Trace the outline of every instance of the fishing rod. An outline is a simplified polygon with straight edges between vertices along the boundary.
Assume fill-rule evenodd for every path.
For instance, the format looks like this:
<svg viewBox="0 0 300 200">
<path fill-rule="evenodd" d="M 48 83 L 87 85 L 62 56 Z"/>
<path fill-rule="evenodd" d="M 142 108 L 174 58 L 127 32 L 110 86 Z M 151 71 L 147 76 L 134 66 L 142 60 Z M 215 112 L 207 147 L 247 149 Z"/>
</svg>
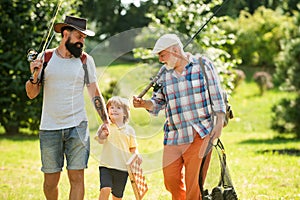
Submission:
<svg viewBox="0 0 300 200">
<path fill-rule="evenodd" d="M 166 70 L 167 69 L 163 66 L 159 72 L 151 81 L 141 93 L 136 97 L 141 98 L 148 92 L 148 91 L 151 87 L 155 88 L 160 86 L 156 83 L 157 81 Z M 198 30 L 188 41 L 184 46 L 183 49 L 185 49 L 194 39 L 203 29 L 211 20 L 219 11 L 225 4 L 228 0 L 225 0 L 221 5 L 213 14 Z"/>
<path fill-rule="evenodd" d="M 52 17 L 52 21 L 48 29 L 47 34 L 43 47 L 41 51 L 42 53 L 40 57 L 43 57 L 45 53 L 45 51 L 49 46 L 55 34 L 53 33 L 51 37 L 50 36 L 51 32 L 53 28 L 56 18 L 58 14 L 58 12 L 61 6 L 63 1 L 61 0 L 58 3 L 56 10 L 54 13 L 54 16 Z M 32 62 L 38 58 L 39 53 L 33 49 L 29 49 L 27 53 L 27 60 L 30 62 Z M 34 80 L 34 76 L 36 72 L 38 69 L 39 68 L 35 67 L 31 76 L 30 75 L 30 80 L 32 81 Z M 37 83 L 40 81 L 38 78 Z M 46 36 L 44 36 L 43 41 L 45 37 Z M 49 38 L 50 37 L 50 40 Z"/>
</svg>

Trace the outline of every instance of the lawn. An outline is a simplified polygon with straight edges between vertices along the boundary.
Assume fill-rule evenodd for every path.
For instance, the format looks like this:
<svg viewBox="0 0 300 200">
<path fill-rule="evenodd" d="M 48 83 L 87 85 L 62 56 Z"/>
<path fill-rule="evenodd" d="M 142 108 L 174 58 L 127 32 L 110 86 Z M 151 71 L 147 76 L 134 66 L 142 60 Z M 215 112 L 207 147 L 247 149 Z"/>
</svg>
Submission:
<svg viewBox="0 0 300 200">
<path fill-rule="evenodd" d="M 293 138 L 291 134 L 282 135 L 271 130 L 270 126 L 272 118 L 271 107 L 283 98 L 294 98 L 295 94 L 281 92 L 275 89 L 267 92 L 263 97 L 259 97 L 259 90 L 255 83 L 248 81 L 240 85 L 230 99 L 234 111 L 235 117 L 224 130 L 221 138 L 225 146 L 230 173 L 240 200 L 300 200 L 300 154 L 300 141 Z M 0 150 L 1 154 L 0 167 L 0 199 L 15 200 L 26 199 L 37 200 L 44 199 L 42 189 L 43 175 L 40 171 L 40 160 L 38 136 L 16 136 L 10 137 L 0 136 Z M 163 135 L 162 128 L 164 118 L 162 114 L 156 118 L 151 116 L 143 110 L 131 108 L 131 124 L 135 129 L 137 134 L 140 152 L 144 158 L 143 167 L 149 188 L 145 198 L 151 200 L 162 199 L 160 200 L 171 199 L 164 187 L 161 168 L 162 144 Z M 155 75 L 155 68 L 148 66 L 117 65 L 107 68 L 98 68 L 99 87 L 104 91 L 111 80 L 118 80 L 118 85 L 121 90 L 121 95 L 130 99 L 144 88 L 149 81 L 151 74 Z M 85 179 L 86 189 L 85 200 L 97 199 L 99 194 L 99 181 L 98 162 L 102 147 L 92 139 L 100 122 L 99 118 L 93 110 L 91 104 L 88 100 L 86 105 L 88 112 L 91 141 L 91 155 Z M 209 188 L 215 184 L 219 176 L 217 162 L 217 158 L 213 156 L 211 168 L 208 174 L 208 181 L 205 187 Z M 68 199 L 69 186 L 65 169 L 62 174 L 60 185 L 60 199 Z M 130 200 L 135 199 L 129 181 L 125 193 L 124 200 Z"/>
</svg>

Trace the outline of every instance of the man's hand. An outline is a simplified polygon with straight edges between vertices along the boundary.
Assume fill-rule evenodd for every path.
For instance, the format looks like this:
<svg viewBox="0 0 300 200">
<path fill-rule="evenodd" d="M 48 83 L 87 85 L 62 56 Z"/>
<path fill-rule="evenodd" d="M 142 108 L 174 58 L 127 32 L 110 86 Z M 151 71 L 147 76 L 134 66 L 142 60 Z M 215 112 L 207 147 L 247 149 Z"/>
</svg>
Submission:
<svg viewBox="0 0 300 200">
<path fill-rule="evenodd" d="M 35 83 L 36 82 L 37 82 L 38 77 L 41 69 L 42 69 L 42 65 L 43 61 L 41 59 L 37 59 L 30 63 L 30 69 L 32 76 L 33 80 L 31 81 Z"/>
<path fill-rule="evenodd" d="M 134 96 L 133 97 L 133 106 L 136 108 L 144 108 L 148 110 L 152 110 L 153 108 L 153 104 L 151 100 L 144 100 L 141 98 Z"/>
<path fill-rule="evenodd" d="M 134 96 L 133 97 L 133 105 L 135 108 L 144 107 L 145 103 L 145 100 L 144 100 L 141 98 Z"/>
<path fill-rule="evenodd" d="M 219 139 L 220 137 L 222 132 L 224 120 L 224 113 L 219 112 L 217 113 L 216 114 L 216 123 L 209 136 L 210 136 L 211 140 L 212 141 L 214 145 L 216 145 L 218 137 Z"/>
</svg>

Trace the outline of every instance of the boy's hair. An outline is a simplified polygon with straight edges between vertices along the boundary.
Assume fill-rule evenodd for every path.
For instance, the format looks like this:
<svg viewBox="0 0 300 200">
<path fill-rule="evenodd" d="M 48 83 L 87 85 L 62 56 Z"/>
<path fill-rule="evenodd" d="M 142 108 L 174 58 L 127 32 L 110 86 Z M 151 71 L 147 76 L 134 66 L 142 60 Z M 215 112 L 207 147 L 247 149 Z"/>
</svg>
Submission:
<svg viewBox="0 0 300 200">
<path fill-rule="evenodd" d="M 130 107 L 129 100 L 125 98 L 123 98 L 119 96 L 114 96 L 110 98 L 107 102 L 106 107 L 108 111 L 108 108 L 112 105 L 110 104 L 115 104 L 121 107 L 122 107 L 123 110 L 125 115 L 123 121 L 125 123 L 129 121 L 130 115 Z"/>
</svg>

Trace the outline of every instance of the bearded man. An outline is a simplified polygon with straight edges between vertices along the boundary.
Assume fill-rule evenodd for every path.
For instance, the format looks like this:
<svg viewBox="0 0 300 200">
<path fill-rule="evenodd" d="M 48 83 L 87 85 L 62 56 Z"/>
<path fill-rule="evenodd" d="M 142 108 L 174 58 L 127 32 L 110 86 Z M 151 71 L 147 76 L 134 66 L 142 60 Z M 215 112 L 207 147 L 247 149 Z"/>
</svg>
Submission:
<svg viewBox="0 0 300 200">
<path fill-rule="evenodd" d="M 58 200 L 58 185 L 62 169 L 66 159 L 66 167 L 70 184 L 69 200 L 80 200 L 84 199 L 84 170 L 87 166 L 90 150 L 90 140 L 88 128 L 87 117 L 85 109 L 83 89 L 86 83 L 87 89 L 96 110 L 104 123 L 101 127 L 108 130 L 109 121 L 103 97 L 97 84 L 96 69 L 93 58 L 89 55 L 83 52 L 84 41 L 87 36 L 95 36 L 94 32 L 86 29 L 86 19 L 79 18 L 71 16 L 67 16 L 64 22 L 55 24 L 54 29 L 56 33 L 61 33 L 62 38 L 58 47 L 44 52 L 34 61 L 30 63 L 30 70 L 33 75 L 31 79 L 26 82 L 26 88 L 27 96 L 32 99 L 39 95 L 43 85 L 43 103 L 39 136 L 42 166 L 41 170 L 44 174 L 44 182 L 43 187 L 45 196 L 49 200 L 51 199 Z M 45 57 L 51 51 L 51 59 L 46 61 Z M 85 82 L 85 76 L 88 77 L 89 83 Z M 82 61 L 82 56 L 85 56 L 84 63 Z M 82 67 L 86 64 L 86 70 Z"/>
</svg>

